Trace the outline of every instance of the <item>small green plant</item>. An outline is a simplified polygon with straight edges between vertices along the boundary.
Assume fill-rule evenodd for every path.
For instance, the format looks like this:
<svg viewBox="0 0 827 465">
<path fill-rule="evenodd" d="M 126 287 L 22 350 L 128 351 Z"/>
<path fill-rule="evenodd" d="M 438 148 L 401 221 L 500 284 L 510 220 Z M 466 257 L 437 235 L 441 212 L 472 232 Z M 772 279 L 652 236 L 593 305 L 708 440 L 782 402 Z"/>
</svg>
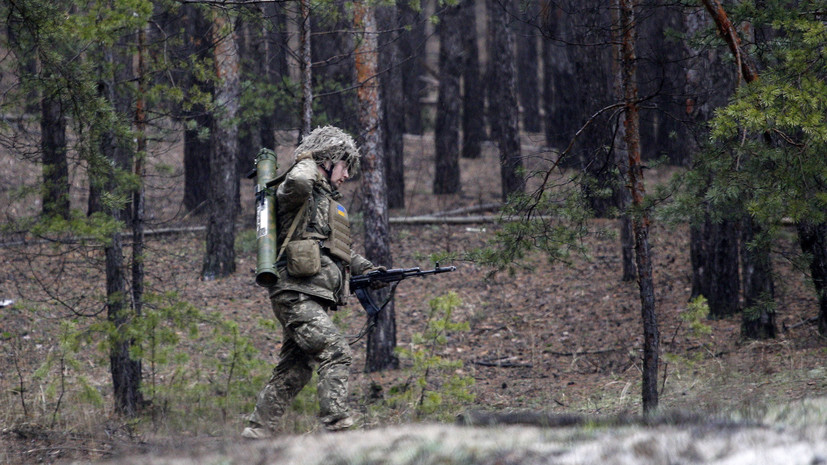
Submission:
<svg viewBox="0 0 827 465">
<path fill-rule="evenodd" d="M 99 407 L 103 406 L 103 399 L 100 393 L 94 388 L 86 377 L 80 374 L 82 370 L 82 365 L 78 356 L 81 346 L 81 334 L 77 328 L 77 323 L 72 320 L 64 320 L 60 322 L 57 346 L 49 352 L 46 358 L 32 376 L 33 383 L 41 383 L 42 398 L 44 402 L 48 399 L 52 405 L 51 412 L 51 427 L 56 426 L 63 402 L 75 403 L 79 402 L 86 403 Z"/>
<path fill-rule="evenodd" d="M 710 311 L 707 300 L 702 296 L 698 296 L 691 300 L 686 310 L 680 314 L 681 321 L 689 324 L 690 331 L 694 336 L 699 337 L 705 336 L 711 334 L 713 328 L 704 322 L 704 320 Z"/>
<path fill-rule="evenodd" d="M 401 347 L 397 349 L 399 357 L 413 361 L 407 382 L 390 390 L 390 404 L 401 405 L 409 409 L 417 420 L 432 416 L 438 419 L 453 418 L 462 406 L 474 400 L 475 396 L 470 389 L 474 382 L 473 378 L 462 374 L 463 361 L 446 359 L 440 353 L 447 343 L 448 333 L 469 330 L 468 322 L 456 322 L 452 320 L 453 311 L 462 303 L 456 293 L 452 292 L 429 301 L 430 308 L 425 331 L 413 335 L 410 347 Z"/>
</svg>

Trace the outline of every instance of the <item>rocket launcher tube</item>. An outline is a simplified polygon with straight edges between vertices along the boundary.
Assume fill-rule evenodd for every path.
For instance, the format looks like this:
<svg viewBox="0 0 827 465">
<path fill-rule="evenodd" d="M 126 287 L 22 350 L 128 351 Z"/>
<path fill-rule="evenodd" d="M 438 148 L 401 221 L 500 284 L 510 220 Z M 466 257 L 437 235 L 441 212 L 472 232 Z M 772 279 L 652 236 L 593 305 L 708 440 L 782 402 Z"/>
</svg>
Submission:
<svg viewBox="0 0 827 465">
<path fill-rule="evenodd" d="M 268 186 L 276 177 L 277 167 L 277 160 L 276 155 L 273 151 L 266 149 L 261 149 L 256 159 L 255 177 L 256 181 L 256 212 L 257 248 L 256 283 L 261 286 L 268 287 L 275 285 L 278 280 L 278 273 L 275 266 L 277 233 L 276 228 L 275 196 L 274 189 Z"/>
</svg>

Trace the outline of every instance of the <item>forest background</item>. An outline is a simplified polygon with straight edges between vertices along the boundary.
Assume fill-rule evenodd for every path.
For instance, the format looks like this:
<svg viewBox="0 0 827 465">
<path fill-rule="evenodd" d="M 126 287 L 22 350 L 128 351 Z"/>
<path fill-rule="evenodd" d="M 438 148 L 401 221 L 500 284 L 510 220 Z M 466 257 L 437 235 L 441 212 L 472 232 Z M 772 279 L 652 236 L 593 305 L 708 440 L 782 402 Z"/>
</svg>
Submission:
<svg viewBox="0 0 827 465">
<path fill-rule="evenodd" d="M 593 413 L 654 412 L 668 407 L 753 414 L 779 399 L 823 394 L 823 333 L 827 331 L 824 115 L 823 2 L 510 2 L 196 2 L 3 0 L 2 54 L 2 235 L 3 441 L 12 444 L 9 460 L 57 459 L 72 454 L 111 454 L 112 436 L 132 441 L 152 435 L 229 434 L 239 428 L 278 351 L 279 331 L 267 310 L 265 292 L 253 284 L 255 246 L 253 184 L 245 178 L 261 148 L 273 150 L 284 168 L 297 141 L 316 125 L 335 124 L 356 135 L 364 156 L 362 174 L 345 187 L 365 254 L 375 262 L 399 266 L 455 263 L 459 272 L 403 284 L 366 339 L 357 343 L 353 400 L 367 426 L 417 419 L 445 419 L 473 406 Z M 285 428 L 298 432 L 314 429 L 312 388 L 295 405 Z M 357 332 L 364 318 L 354 304 L 335 316 L 347 331 Z M 105 446 L 63 447 L 70 440 Z"/>
</svg>

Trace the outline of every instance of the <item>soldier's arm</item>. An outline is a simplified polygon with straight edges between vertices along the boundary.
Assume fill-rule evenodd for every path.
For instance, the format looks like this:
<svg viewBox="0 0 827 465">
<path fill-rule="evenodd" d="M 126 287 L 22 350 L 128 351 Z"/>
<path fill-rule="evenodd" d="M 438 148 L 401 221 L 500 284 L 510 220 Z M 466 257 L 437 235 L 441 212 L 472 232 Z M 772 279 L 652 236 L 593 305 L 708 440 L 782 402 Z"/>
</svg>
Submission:
<svg viewBox="0 0 827 465">
<path fill-rule="evenodd" d="M 351 271 L 354 276 L 362 275 L 367 272 L 377 268 L 371 261 L 358 254 L 354 252 L 351 252 Z"/>
<path fill-rule="evenodd" d="M 277 194 L 280 209 L 291 210 L 297 209 L 303 205 L 312 193 L 313 187 L 319 173 L 315 162 L 311 159 L 306 159 L 299 162 L 290 170 L 285 179 L 278 187 Z"/>
</svg>

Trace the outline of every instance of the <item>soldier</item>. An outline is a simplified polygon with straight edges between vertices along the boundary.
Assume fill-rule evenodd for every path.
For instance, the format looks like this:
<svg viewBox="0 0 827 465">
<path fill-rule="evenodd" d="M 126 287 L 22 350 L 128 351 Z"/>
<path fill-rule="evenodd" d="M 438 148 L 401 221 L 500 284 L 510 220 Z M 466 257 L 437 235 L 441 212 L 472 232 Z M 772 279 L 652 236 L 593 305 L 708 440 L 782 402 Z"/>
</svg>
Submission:
<svg viewBox="0 0 827 465">
<path fill-rule="evenodd" d="M 249 426 L 242 431 L 243 438 L 257 439 L 271 436 L 277 428 L 279 420 L 293 399 L 312 377 L 312 364 L 318 365 L 318 395 L 321 422 L 328 431 L 348 429 L 354 423 L 347 405 L 349 368 L 352 360 L 350 347 L 327 313 L 343 303 L 350 274 L 357 275 L 385 267 L 376 267 L 368 260 L 352 251 L 347 210 L 337 201 L 340 197 L 338 189 L 358 167 L 360 154 L 352 138 L 340 129 L 327 126 L 312 130 L 293 153 L 296 159 L 276 191 L 279 253 L 277 257 L 278 283 L 270 288 L 269 293 L 274 313 L 282 326 L 284 335 L 279 361 L 270 380 L 259 393 L 255 409 L 249 418 Z"/>
</svg>

